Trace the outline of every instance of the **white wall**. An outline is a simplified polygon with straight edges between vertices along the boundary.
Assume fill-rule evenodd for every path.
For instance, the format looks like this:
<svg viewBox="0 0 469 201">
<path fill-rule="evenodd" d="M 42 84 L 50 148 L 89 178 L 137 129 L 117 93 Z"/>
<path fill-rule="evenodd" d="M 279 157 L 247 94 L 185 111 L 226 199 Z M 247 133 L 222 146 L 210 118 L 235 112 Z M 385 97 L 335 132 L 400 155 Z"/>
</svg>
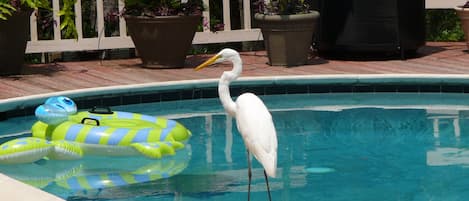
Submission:
<svg viewBox="0 0 469 201">
<path fill-rule="evenodd" d="M 427 9 L 442 8 L 453 8 L 457 6 L 457 5 L 461 5 L 465 3 L 467 1 L 465 0 L 426 0 L 426 7 Z"/>
</svg>

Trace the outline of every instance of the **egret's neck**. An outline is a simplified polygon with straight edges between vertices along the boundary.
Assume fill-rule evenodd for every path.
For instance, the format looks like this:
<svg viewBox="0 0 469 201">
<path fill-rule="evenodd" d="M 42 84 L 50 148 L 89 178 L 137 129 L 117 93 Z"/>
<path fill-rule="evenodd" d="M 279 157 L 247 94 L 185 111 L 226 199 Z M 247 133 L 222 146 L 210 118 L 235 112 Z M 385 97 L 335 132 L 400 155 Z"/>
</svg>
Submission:
<svg viewBox="0 0 469 201">
<path fill-rule="evenodd" d="M 232 100 L 229 87 L 230 83 L 238 78 L 242 71 L 242 64 L 241 60 L 238 56 L 237 58 L 232 58 L 231 60 L 233 63 L 233 67 L 232 71 L 225 71 L 222 75 L 219 82 L 218 88 L 219 98 L 223 106 L 227 113 L 231 116 L 235 116 L 236 112 L 236 103 Z"/>
</svg>

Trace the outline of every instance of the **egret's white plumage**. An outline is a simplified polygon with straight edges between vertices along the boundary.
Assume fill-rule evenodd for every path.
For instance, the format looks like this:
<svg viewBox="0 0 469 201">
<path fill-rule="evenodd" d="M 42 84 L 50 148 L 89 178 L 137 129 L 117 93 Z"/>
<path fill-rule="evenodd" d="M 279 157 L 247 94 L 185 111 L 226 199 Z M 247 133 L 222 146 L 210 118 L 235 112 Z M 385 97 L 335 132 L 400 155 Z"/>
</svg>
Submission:
<svg viewBox="0 0 469 201">
<path fill-rule="evenodd" d="M 266 174 L 272 177 L 276 177 L 277 157 L 277 139 L 275 127 L 270 113 L 261 99 L 252 93 L 245 93 L 239 96 L 235 102 L 231 99 L 229 88 L 229 84 L 238 78 L 242 71 L 242 61 L 237 51 L 230 49 L 223 49 L 223 50 L 196 68 L 197 71 L 211 64 L 226 61 L 231 61 L 233 64 L 233 69 L 230 71 L 224 71 L 219 81 L 218 91 L 220 100 L 226 112 L 230 115 L 235 117 L 237 123 L 237 127 L 242 137 L 248 152 L 252 154 L 263 166 Z M 249 181 L 251 172 L 250 161 L 249 163 Z M 270 191 L 268 187 L 270 197 Z"/>
<path fill-rule="evenodd" d="M 262 164 L 267 174 L 272 177 L 276 177 L 277 151 L 277 140 L 275 128 L 271 116 L 263 102 L 255 95 L 251 93 L 245 93 L 237 98 L 236 103 L 237 107 L 236 116 L 237 127 L 249 152 Z"/>
</svg>

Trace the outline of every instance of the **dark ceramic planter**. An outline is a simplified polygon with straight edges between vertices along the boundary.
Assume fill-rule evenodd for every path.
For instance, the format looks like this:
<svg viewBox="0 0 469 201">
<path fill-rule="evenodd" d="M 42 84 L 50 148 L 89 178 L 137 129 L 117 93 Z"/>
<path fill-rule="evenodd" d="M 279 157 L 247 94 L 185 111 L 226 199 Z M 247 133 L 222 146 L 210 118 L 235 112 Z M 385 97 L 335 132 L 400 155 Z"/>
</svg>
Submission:
<svg viewBox="0 0 469 201">
<path fill-rule="evenodd" d="M 294 66 L 303 65 L 307 62 L 316 25 L 319 17 L 319 13 L 315 11 L 307 14 L 285 15 L 273 15 L 255 14 L 254 19 L 260 28 L 263 35 L 265 47 L 268 55 L 270 65 L 279 66 Z"/>
<path fill-rule="evenodd" d="M 319 54 L 322 56 L 345 59 L 373 59 L 371 60 L 393 59 L 399 55 L 403 59 L 416 56 L 419 48 L 425 45 L 426 37 L 425 0 L 357 0 L 353 1 L 335 0 L 318 0 L 321 15 L 315 44 Z"/>
<path fill-rule="evenodd" d="M 22 71 L 24 63 L 24 58 L 27 42 L 29 38 L 29 21 L 32 11 L 26 11 L 22 12 L 16 12 L 6 20 L 0 20 L 0 75 L 11 75 L 20 74 Z"/>
<path fill-rule="evenodd" d="M 133 41 L 139 55 L 143 63 L 143 67 L 152 68 L 180 68 L 184 67 L 185 59 L 190 48 L 198 25 L 201 21 L 201 16 L 162 16 L 153 18 L 145 17 L 125 16 L 129 33 Z"/>
</svg>

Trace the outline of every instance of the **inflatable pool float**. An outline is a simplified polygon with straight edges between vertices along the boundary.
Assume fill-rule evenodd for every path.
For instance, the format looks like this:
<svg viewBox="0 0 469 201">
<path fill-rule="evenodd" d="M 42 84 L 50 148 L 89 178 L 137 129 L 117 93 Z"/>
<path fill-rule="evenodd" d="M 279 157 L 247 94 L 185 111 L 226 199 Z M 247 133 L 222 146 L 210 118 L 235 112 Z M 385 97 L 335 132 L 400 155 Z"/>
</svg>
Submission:
<svg viewBox="0 0 469 201">
<path fill-rule="evenodd" d="M 5 164 L 28 163 L 33 162 L 39 160 L 47 155 L 51 159 L 69 159 L 67 160 L 82 158 L 83 153 L 80 147 L 76 144 L 69 142 L 61 140 L 53 142 L 38 138 L 30 137 L 22 137 L 24 138 L 19 138 L 3 143 L 0 147 L 0 163 Z"/>
<path fill-rule="evenodd" d="M 108 108 L 94 108 L 89 111 L 77 112 L 76 105 L 72 100 L 65 96 L 48 98 L 44 104 L 36 108 L 35 116 L 40 120 L 32 126 L 32 137 L 16 139 L 0 145 L 0 163 L 27 163 L 36 161 L 44 157 L 55 159 L 76 159 L 86 155 L 104 155 L 117 156 L 136 155 L 140 154 L 150 158 L 160 158 L 166 155 L 174 155 L 177 149 L 181 149 L 191 136 L 190 131 L 181 124 L 173 120 L 128 112 L 112 111 Z"/>
</svg>

